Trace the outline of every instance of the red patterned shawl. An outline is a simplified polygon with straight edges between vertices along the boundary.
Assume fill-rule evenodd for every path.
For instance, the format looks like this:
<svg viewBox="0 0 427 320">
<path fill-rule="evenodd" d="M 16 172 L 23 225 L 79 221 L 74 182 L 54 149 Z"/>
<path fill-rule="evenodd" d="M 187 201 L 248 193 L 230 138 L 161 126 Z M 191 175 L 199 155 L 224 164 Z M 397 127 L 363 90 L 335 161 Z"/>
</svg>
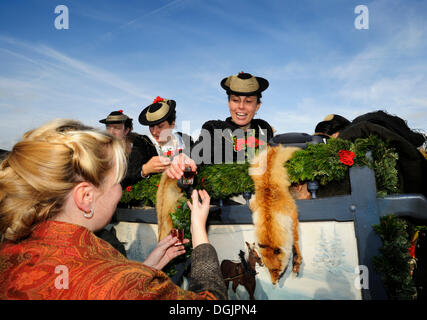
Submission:
<svg viewBox="0 0 427 320">
<path fill-rule="evenodd" d="M 162 272 L 138 262 L 128 260 L 109 244 L 84 227 L 67 223 L 54 221 L 47 221 L 39 224 L 28 238 L 18 243 L 7 241 L 0 246 L 0 299 L 152 299 L 198 299 L 215 298 L 208 291 L 200 294 L 184 290 L 177 286 Z"/>
</svg>

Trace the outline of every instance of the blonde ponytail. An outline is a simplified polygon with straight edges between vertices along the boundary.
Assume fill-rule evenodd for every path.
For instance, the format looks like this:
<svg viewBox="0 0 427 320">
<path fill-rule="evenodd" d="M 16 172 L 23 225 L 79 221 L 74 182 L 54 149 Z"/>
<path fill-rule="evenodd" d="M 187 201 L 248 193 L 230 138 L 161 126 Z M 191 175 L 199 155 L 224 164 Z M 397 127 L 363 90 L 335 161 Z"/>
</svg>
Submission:
<svg viewBox="0 0 427 320">
<path fill-rule="evenodd" d="M 65 199 L 77 183 L 87 181 L 99 187 L 111 169 L 115 168 L 115 179 L 117 184 L 124 177 L 126 169 L 126 159 L 124 143 L 108 134 L 83 125 L 79 122 L 70 120 L 54 120 L 37 129 L 25 133 L 22 140 L 18 142 L 0 165 L 0 233 L 4 239 L 18 241 L 26 237 L 37 224 L 56 215 L 62 207 Z"/>
</svg>

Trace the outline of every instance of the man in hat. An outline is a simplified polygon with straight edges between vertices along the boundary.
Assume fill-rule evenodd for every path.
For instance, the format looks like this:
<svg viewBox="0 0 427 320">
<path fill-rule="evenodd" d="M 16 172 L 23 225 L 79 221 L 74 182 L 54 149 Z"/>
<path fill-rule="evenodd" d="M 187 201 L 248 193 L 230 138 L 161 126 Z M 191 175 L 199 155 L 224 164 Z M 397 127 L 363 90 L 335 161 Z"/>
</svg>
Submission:
<svg viewBox="0 0 427 320">
<path fill-rule="evenodd" d="M 225 90 L 228 97 L 228 104 L 230 115 L 225 121 L 219 120 L 211 120 L 203 124 L 201 133 L 191 152 L 191 159 L 184 156 L 176 159 L 166 171 L 169 177 L 178 179 L 183 175 L 183 171 L 186 166 L 190 166 L 194 170 L 196 170 L 196 165 L 225 163 L 242 162 L 255 155 L 256 151 L 261 147 L 266 146 L 268 141 L 273 137 L 273 129 L 267 122 L 261 119 L 254 119 L 255 114 L 260 110 L 261 102 L 262 92 L 268 88 L 269 82 L 265 79 L 260 77 L 256 77 L 248 73 L 241 72 L 238 74 L 224 78 L 220 83 L 221 87 Z"/>
<path fill-rule="evenodd" d="M 132 132 L 133 128 L 133 119 L 124 114 L 122 110 L 110 112 L 107 118 L 98 121 L 105 124 L 107 132 L 120 139 L 124 139 L 126 143 L 126 151 L 128 158 L 128 168 L 126 176 L 121 183 L 122 187 L 124 188 L 141 180 L 141 162 L 140 160 L 144 152 L 142 138 L 139 134 Z"/>
</svg>

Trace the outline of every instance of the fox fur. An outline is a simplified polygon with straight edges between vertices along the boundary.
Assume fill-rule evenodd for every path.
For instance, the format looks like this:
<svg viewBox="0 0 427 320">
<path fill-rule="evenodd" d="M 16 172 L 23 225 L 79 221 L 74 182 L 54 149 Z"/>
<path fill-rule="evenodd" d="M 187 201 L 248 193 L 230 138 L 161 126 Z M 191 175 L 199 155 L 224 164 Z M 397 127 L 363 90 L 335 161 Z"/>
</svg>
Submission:
<svg viewBox="0 0 427 320">
<path fill-rule="evenodd" d="M 286 270 L 292 250 L 293 250 L 293 272 L 298 274 L 302 258 L 298 243 L 298 213 L 296 204 L 289 191 L 290 184 L 286 168 L 284 167 L 284 163 L 290 159 L 295 151 L 301 149 L 294 147 L 284 147 L 280 145 L 275 147 L 268 147 L 257 156 L 251 165 L 249 173 L 254 182 L 255 188 L 255 194 L 250 201 L 250 208 L 252 212 L 255 229 L 255 235 L 264 264 L 268 268 L 273 284 L 277 283 L 280 277 Z"/>
<path fill-rule="evenodd" d="M 173 213 L 176 209 L 177 204 L 180 199 L 185 197 L 181 190 L 177 185 L 177 180 L 169 178 L 166 173 L 163 173 L 161 178 L 156 196 L 156 209 L 158 224 L 158 239 L 159 241 L 166 237 L 170 232 L 173 227 L 172 220 L 169 213 Z"/>
</svg>

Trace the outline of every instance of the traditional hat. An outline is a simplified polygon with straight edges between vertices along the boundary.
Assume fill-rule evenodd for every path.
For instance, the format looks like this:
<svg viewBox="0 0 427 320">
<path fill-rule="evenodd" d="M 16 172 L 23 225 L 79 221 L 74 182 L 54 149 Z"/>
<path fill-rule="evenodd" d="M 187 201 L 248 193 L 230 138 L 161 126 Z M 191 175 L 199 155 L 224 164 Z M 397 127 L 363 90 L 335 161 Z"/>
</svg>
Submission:
<svg viewBox="0 0 427 320">
<path fill-rule="evenodd" d="M 339 115 L 333 114 L 329 114 L 324 118 L 322 122 L 320 122 L 316 125 L 315 132 L 316 135 L 327 135 L 329 136 L 343 129 L 349 125 L 351 124 L 351 122 L 345 118 Z"/>
<path fill-rule="evenodd" d="M 230 76 L 225 78 L 221 81 L 221 87 L 226 90 L 228 95 L 232 94 L 236 95 L 245 96 L 260 95 L 261 97 L 261 92 L 267 89 L 270 83 L 265 79 L 260 77 L 255 77 L 248 73 L 240 72 L 239 74 Z"/>
<path fill-rule="evenodd" d="M 123 110 L 117 110 L 119 111 L 114 111 L 109 114 L 107 118 L 98 121 L 101 123 L 108 124 L 112 124 L 123 123 L 127 121 L 128 119 L 131 120 L 133 120 L 123 113 Z"/>
<path fill-rule="evenodd" d="M 166 120 L 175 110 L 176 102 L 173 100 L 164 99 L 158 96 L 153 102 L 153 103 L 146 107 L 140 114 L 138 119 L 141 124 L 150 126 L 158 124 Z"/>
</svg>

